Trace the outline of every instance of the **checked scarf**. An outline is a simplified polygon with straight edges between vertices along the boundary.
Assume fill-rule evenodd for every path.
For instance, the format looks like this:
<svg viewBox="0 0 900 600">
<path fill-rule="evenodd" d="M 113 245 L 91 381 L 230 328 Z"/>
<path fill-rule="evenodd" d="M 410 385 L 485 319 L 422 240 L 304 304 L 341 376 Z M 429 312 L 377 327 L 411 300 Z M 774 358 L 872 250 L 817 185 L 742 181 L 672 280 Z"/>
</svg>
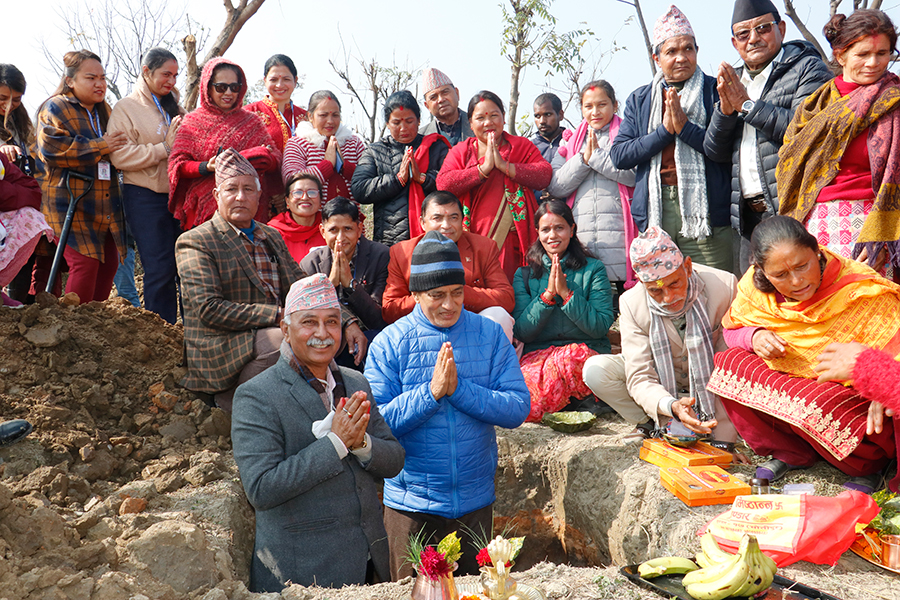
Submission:
<svg viewBox="0 0 900 600">
<path fill-rule="evenodd" d="M 706 388 L 714 367 L 713 354 L 714 349 L 706 303 L 705 286 L 697 274 L 693 273 L 688 283 L 687 297 L 681 310 L 674 313 L 667 310 L 648 295 L 648 303 L 651 315 L 650 339 L 652 355 L 661 384 L 673 398 L 678 398 L 678 388 L 674 369 L 670 342 L 665 330 L 664 319 L 678 318 L 686 315 L 686 328 L 684 340 L 688 353 L 690 396 L 696 399 L 695 410 L 701 422 L 715 418 L 715 398 Z"/>
<path fill-rule="evenodd" d="M 691 239 L 704 239 L 712 234 L 709 219 L 709 207 L 706 183 L 706 169 L 704 156 L 676 135 L 675 159 L 678 184 L 677 188 L 682 219 L 681 235 Z M 691 78 L 687 80 L 679 95 L 681 105 L 689 121 L 705 129 L 707 125 L 707 114 L 703 99 L 704 74 L 698 66 Z M 651 168 L 649 176 L 649 225 L 662 227 L 661 152 L 651 158 Z M 653 80 L 648 134 L 655 132 L 663 122 L 664 91 L 662 87 L 663 73 L 659 70 Z"/>
</svg>

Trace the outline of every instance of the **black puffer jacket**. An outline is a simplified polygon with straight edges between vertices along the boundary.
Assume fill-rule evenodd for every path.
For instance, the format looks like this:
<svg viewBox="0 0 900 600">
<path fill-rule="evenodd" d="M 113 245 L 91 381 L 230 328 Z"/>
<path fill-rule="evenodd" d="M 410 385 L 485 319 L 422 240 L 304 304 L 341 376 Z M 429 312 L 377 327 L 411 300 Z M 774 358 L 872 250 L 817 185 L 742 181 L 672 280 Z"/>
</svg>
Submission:
<svg viewBox="0 0 900 600">
<path fill-rule="evenodd" d="M 374 241 L 390 246 L 396 243 L 410 238 L 409 220 L 408 187 L 401 184 L 397 176 L 407 146 L 399 143 L 389 135 L 368 147 L 361 158 L 352 177 L 351 190 L 355 199 L 361 203 L 374 205 Z M 425 180 L 422 185 L 425 196 L 436 190 L 436 177 L 449 150 L 448 145 L 438 140 L 429 148 L 429 163 Z M 418 134 L 411 145 L 416 150 L 423 140 L 423 134 Z"/>
<path fill-rule="evenodd" d="M 776 62 L 760 98 L 746 118 L 746 122 L 757 128 L 757 166 L 768 206 L 766 215 L 778 213 L 777 187 L 775 172 L 778 161 L 778 153 L 783 143 L 783 138 L 797 108 L 807 96 L 834 77 L 832 72 L 812 45 L 805 41 L 790 41 L 783 45 L 784 54 L 781 61 Z M 707 157 L 719 163 L 732 163 L 731 226 L 742 233 L 741 198 L 739 175 L 739 158 L 744 122 L 737 111 L 728 117 L 722 113 L 717 102 L 704 142 L 704 149 Z M 738 68 L 737 72 L 740 77 L 743 68 Z"/>
</svg>

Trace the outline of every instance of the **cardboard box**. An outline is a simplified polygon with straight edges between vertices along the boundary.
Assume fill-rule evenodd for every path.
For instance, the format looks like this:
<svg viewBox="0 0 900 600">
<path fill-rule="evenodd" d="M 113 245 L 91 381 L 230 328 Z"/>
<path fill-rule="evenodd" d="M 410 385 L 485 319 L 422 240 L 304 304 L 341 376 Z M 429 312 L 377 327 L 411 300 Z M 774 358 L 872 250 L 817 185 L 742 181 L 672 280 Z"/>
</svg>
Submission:
<svg viewBox="0 0 900 600">
<path fill-rule="evenodd" d="M 675 495 L 689 506 L 696 506 L 726 504 L 731 504 L 736 496 L 750 494 L 750 488 L 748 484 L 731 475 L 718 466 L 713 465 L 703 466 L 669 467 L 660 469 L 660 479 L 664 487 Z"/>
<path fill-rule="evenodd" d="M 704 442 L 698 442 L 689 447 L 680 447 L 671 445 L 660 439 L 646 439 L 643 443 L 640 453 L 640 458 L 646 461 L 661 467 L 678 466 L 720 465 L 730 465 L 734 459 L 732 453 L 714 447 Z"/>
</svg>

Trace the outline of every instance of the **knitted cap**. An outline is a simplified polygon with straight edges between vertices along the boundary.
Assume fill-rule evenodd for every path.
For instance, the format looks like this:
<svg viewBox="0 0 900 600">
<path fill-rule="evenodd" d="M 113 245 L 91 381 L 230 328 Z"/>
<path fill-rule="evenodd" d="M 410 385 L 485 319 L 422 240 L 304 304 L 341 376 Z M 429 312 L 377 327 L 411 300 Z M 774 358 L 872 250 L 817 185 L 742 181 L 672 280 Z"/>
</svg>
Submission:
<svg viewBox="0 0 900 600">
<path fill-rule="evenodd" d="M 657 19 L 653 32 L 653 44 L 654 50 L 670 38 L 682 35 L 694 36 L 694 32 L 689 21 L 682 11 L 672 4 L 667 13 Z"/>
<path fill-rule="evenodd" d="M 647 283 L 658 281 L 678 270 L 684 262 L 683 254 L 669 235 L 659 227 L 654 226 L 649 228 L 633 240 L 630 249 L 630 256 L 633 270 L 640 281 Z"/>
<path fill-rule="evenodd" d="M 735 2 L 731 25 L 750 20 L 771 13 L 775 18 L 775 20 L 780 20 L 779 11 L 770 0 L 738 0 Z"/>
<path fill-rule="evenodd" d="M 288 315 L 301 310 L 330 309 L 335 308 L 340 309 L 340 305 L 333 285 L 325 274 L 317 273 L 317 274 L 301 279 L 293 283 L 286 297 L 284 314 Z"/>
<path fill-rule="evenodd" d="M 435 89 L 448 85 L 453 85 L 451 80 L 446 74 L 439 70 L 434 68 L 428 68 L 423 71 L 422 92 L 423 96 Z"/>
<path fill-rule="evenodd" d="M 455 243 L 437 231 L 430 231 L 419 241 L 412 253 L 409 286 L 410 292 L 422 292 L 449 285 L 465 285 L 465 274 L 458 249 Z"/>
<path fill-rule="evenodd" d="M 249 160 L 232 148 L 228 148 L 217 156 L 215 169 L 216 181 L 217 186 L 226 180 L 235 177 L 248 175 L 258 178 L 258 173 Z"/>
</svg>

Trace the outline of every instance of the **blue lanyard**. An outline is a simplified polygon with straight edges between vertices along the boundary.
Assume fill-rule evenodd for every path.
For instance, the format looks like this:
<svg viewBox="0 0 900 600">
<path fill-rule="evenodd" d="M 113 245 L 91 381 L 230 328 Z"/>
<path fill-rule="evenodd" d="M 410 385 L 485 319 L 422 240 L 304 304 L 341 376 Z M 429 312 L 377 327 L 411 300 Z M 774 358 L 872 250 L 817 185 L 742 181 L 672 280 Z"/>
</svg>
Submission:
<svg viewBox="0 0 900 600">
<path fill-rule="evenodd" d="M 296 125 L 294 122 L 294 114 L 292 101 L 289 101 L 291 120 L 289 123 L 280 110 L 278 108 L 276 103 L 275 111 L 288 128 L 292 137 L 295 135 Z"/>
<path fill-rule="evenodd" d="M 171 116 L 166 112 L 162 108 L 160 103 L 155 94 L 151 92 L 151 96 L 153 99 L 156 106 L 162 115 L 166 123 L 167 127 L 171 124 Z"/>
<path fill-rule="evenodd" d="M 93 118 L 94 110 L 88 111 L 90 125 L 94 133 L 99 137 L 103 137 L 100 118 L 98 113 L 97 115 L 97 124 L 95 129 Z"/>
</svg>

